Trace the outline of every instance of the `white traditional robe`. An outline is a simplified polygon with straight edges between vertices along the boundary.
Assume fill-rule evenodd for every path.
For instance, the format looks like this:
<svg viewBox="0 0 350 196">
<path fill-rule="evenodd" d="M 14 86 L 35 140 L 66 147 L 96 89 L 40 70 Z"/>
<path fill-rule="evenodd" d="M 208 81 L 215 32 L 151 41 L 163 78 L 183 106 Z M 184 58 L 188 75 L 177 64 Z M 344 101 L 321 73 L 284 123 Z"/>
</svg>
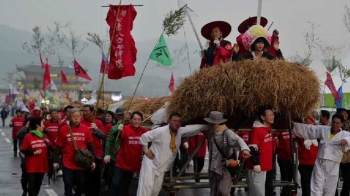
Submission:
<svg viewBox="0 0 350 196">
<path fill-rule="evenodd" d="M 339 165 L 342 159 L 343 153 L 350 149 L 350 132 L 344 131 L 339 132 L 330 140 L 331 127 L 327 126 L 317 126 L 309 125 L 305 124 L 295 123 L 293 131 L 297 136 L 307 139 L 320 139 L 320 142 L 316 162 L 313 171 L 311 179 L 311 196 L 334 196 L 336 190 L 339 172 Z M 344 146 L 341 145 L 341 140 L 343 139 L 347 140 L 348 143 Z"/>
<path fill-rule="evenodd" d="M 176 152 L 172 152 L 170 148 L 171 137 L 170 132 L 169 125 L 157 128 L 146 133 L 141 136 L 140 140 L 142 145 L 148 145 L 148 142 L 152 142 L 150 149 L 154 155 L 154 159 L 150 160 L 148 157 L 144 155 L 141 168 L 137 192 L 137 196 L 158 196 L 161 189 L 165 172 L 169 171 L 173 165 L 174 161 L 176 157 Z M 176 149 L 178 150 L 181 144 L 181 138 L 196 135 L 202 130 L 206 130 L 209 129 L 207 125 L 189 125 L 179 129 L 176 136 Z"/>
</svg>

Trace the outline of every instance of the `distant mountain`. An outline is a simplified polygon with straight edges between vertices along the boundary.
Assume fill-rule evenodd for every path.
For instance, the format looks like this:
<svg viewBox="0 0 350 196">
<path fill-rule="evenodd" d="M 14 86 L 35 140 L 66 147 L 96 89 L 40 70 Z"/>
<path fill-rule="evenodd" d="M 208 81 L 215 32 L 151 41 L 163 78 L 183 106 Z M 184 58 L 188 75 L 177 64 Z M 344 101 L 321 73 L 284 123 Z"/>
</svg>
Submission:
<svg viewBox="0 0 350 196">
<path fill-rule="evenodd" d="M 151 97 L 168 95 L 168 86 L 172 71 L 174 74 L 176 84 L 185 77 L 190 75 L 189 67 L 187 59 L 187 53 L 184 42 L 166 38 L 166 41 L 174 59 L 174 64 L 169 68 L 165 68 L 159 65 L 155 62 L 151 60 L 143 76 L 136 95 Z M 15 29 L 6 25 L 0 25 L 0 79 L 5 78 L 9 72 L 15 70 L 15 65 L 25 65 L 33 63 L 39 64 L 39 56 L 28 53 L 22 49 L 22 44 L 26 42 L 31 44 L 32 38 L 32 32 Z M 155 45 L 157 40 L 150 40 L 143 42 L 135 42 L 138 50 L 137 61 L 135 65 L 137 72 L 134 77 L 129 77 L 118 80 L 106 80 L 104 90 L 109 91 L 123 91 L 124 95 L 131 96 L 134 91 L 143 69 L 152 50 Z M 101 55 L 97 47 L 90 42 L 89 45 L 77 59 L 82 66 L 86 69 L 93 80 L 85 89 L 90 90 L 98 89 L 100 76 L 99 70 L 101 59 Z M 188 45 L 190 57 L 190 63 L 192 72 L 199 67 L 200 59 L 198 52 L 198 44 L 190 41 Z M 62 52 L 65 64 L 69 65 L 72 60 L 68 52 Z M 49 61 L 53 66 L 57 66 L 57 57 L 50 57 Z M 7 88 L 8 84 L 1 84 L 0 88 Z M 175 52 L 176 49 L 181 52 Z"/>
</svg>

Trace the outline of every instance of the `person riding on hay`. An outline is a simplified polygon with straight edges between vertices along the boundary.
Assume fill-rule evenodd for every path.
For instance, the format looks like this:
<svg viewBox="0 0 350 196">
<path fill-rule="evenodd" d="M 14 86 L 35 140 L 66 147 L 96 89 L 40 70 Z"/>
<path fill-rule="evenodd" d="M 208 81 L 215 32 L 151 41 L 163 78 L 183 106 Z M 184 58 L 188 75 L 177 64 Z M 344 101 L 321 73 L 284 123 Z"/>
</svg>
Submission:
<svg viewBox="0 0 350 196">
<path fill-rule="evenodd" d="M 210 23 L 209 23 L 202 27 L 201 32 L 202 36 L 208 40 L 210 41 L 208 49 L 203 51 L 202 55 L 203 55 L 200 66 L 200 69 L 206 68 L 214 66 L 218 66 L 219 63 L 224 62 L 229 62 L 231 58 L 232 54 L 232 47 L 231 42 L 223 39 L 228 36 L 230 34 L 231 30 L 231 25 L 226 22 L 222 21 L 215 21 Z"/>
<path fill-rule="evenodd" d="M 254 60 L 262 58 L 266 58 L 270 60 L 276 59 L 276 57 L 269 53 L 271 37 L 268 33 L 267 29 L 260 25 L 255 25 L 251 27 L 250 27 L 242 37 L 242 42 L 245 48 L 244 49 L 248 51 L 251 51 L 246 53 L 241 56 L 238 56 L 240 48 L 236 43 L 233 48 L 234 52 L 232 58 L 233 61 L 248 59 Z M 279 42 L 275 42 L 273 46 L 274 50 L 277 55 L 277 58 L 282 59 L 283 59 L 283 56 L 281 51 L 279 48 Z"/>
</svg>

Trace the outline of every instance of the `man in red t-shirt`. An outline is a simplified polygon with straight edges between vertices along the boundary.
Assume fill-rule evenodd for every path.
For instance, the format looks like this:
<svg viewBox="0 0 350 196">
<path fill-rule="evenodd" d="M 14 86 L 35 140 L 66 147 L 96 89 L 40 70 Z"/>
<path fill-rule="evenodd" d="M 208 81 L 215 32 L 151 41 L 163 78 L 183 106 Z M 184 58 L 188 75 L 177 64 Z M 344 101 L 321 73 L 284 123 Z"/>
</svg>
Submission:
<svg viewBox="0 0 350 196">
<path fill-rule="evenodd" d="M 90 128 L 91 136 L 92 136 L 95 153 L 95 161 L 96 167 L 93 171 L 87 170 L 86 173 L 86 188 L 87 186 L 86 195 L 89 196 L 94 196 L 99 195 L 101 183 L 100 184 L 101 179 L 101 175 L 100 174 L 103 155 L 103 149 L 102 144 L 105 139 L 106 141 L 106 137 L 104 132 L 102 131 L 104 127 L 102 122 L 101 121 L 94 118 L 94 107 L 91 105 L 84 105 L 83 108 L 83 117 L 81 123 L 86 126 Z"/>
<path fill-rule="evenodd" d="M 122 128 L 121 138 L 120 139 L 120 148 L 117 155 L 114 175 L 111 187 L 110 188 L 110 196 L 121 195 L 127 195 L 128 191 L 134 172 L 139 173 L 141 167 L 142 147 L 140 140 L 141 135 L 149 131 L 141 126 L 142 121 L 143 117 L 142 113 L 138 112 L 133 112 L 131 115 L 131 124 L 128 125 Z"/>
<path fill-rule="evenodd" d="M 272 179 L 273 178 L 268 178 L 271 182 L 266 182 L 266 177 L 267 171 L 272 170 L 272 154 L 273 152 L 272 145 L 271 126 L 274 121 L 274 114 L 271 108 L 265 107 L 259 109 L 258 116 L 258 120 L 254 122 L 252 131 L 250 133 L 250 137 L 249 145 L 251 152 L 251 157 L 246 160 L 246 166 L 248 170 L 248 180 L 249 190 L 248 188 L 249 195 L 260 196 L 265 196 L 265 184 L 272 184 Z"/>
<path fill-rule="evenodd" d="M 10 127 L 13 127 L 12 131 L 13 145 L 14 157 L 17 157 L 19 143 L 18 142 L 17 134 L 24 125 L 25 121 L 26 120 L 22 117 L 22 113 L 21 110 L 16 110 L 16 117 L 15 117 L 11 120 Z"/>
<path fill-rule="evenodd" d="M 72 196 L 73 185 L 76 185 L 75 196 L 81 196 L 83 192 L 85 185 L 85 170 L 75 164 L 75 156 L 76 150 L 72 141 L 70 133 L 70 127 L 72 132 L 78 148 L 87 148 L 94 156 L 94 148 L 92 139 L 89 127 L 87 127 L 80 122 L 82 117 L 79 108 L 74 108 L 70 110 L 70 121 L 69 125 L 63 126 L 58 133 L 56 144 L 56 148 L 54 152 L 53 160 L 54 164 L 53 163 L 54 169 L 59 169 L 58 160 L 60 155 L 62 155 L 63 169 L 63 173 L 65 193 L 66 196 Z M 95 163 L 94 162 L 91 167 L 92 171 L 95 167 Z"/>
</svg>

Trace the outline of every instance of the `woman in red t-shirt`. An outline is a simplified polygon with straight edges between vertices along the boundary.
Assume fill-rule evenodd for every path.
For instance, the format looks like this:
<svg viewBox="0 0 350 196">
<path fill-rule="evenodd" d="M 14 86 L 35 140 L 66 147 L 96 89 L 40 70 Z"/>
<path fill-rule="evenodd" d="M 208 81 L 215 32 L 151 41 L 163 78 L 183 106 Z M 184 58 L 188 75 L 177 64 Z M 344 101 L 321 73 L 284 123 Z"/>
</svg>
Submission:
<svg viewBox="0 0 350 196">
<path fill-rule="evenodd" d="M 10 127 L 13 127 L 12 131 L 13 145 L 14 156 L 17 157 L 17 152 L 19 144 L 18 141 L 17 134 L 21 129 L 24 126 L 25 120 L 22 116 L 22 114 L 21 110 L 16 110 L 16 117 L 15 117 L 11 120 Z"/>
<path fill-rule="evenodd" d="M 25 160 L 26 170 L 28 178 L 28 192 L 29 196 L 37 196 L 39 193 L 43 178 L 45 173 L 49 171 L 48 155 L 49 151 L 48 148 L 50 143 L 46 136 L 43 133 L 45 120 L 42 118 L 32 118 L 29 122 L 29 127 L 31 131 L 27 134 L 25 136 L 23 140 L 21 148 L 21 152 L 25 155 Z"/>
<path fill-rule="evenodd" d="M 143 117 L 142 113 L 138 112 L 133 112 L 131 115 L 131 124 L 123 127 L 120 140 L 120 148 L 117 155 L 114 175 L 111 187 L 110 188 L 110 195 L 123 195 L 121 196 L 127 195 L 130 184 L 134 173 L 139 172 L 141 167 L 142 147 L 140 140 L 141 135 L 149 131 L 141 126 L 142 121 Z"/>
</svg>

